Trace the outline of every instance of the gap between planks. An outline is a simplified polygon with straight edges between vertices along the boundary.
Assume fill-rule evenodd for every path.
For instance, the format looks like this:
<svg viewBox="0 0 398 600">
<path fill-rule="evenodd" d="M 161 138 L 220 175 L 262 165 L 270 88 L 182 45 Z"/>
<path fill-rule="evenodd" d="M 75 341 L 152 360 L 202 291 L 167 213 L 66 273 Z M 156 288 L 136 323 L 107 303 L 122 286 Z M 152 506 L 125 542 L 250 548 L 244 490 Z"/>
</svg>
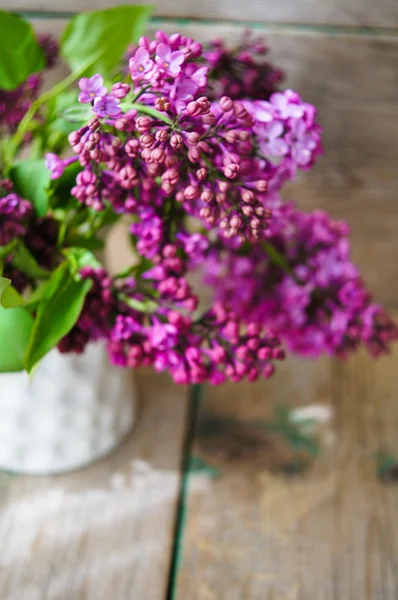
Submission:
<svg viewBox="0 0 398 600">
<path fill-rule="evenodd" d="M 372 363 L 362 351 L 345 364 L 327 360 L 311 363 L 291 359 L 270 382 L 207 390 L 202 404 L 199 427 L 193 453 L 199 460 L 199 468 L 191 472 L 188 483 L 187 512 L 182 558 L 177 579 L 176 600 L 395 600 L 398 596 L 397 562 L 398 550 L 398 526 L 396 515 L 398 496 L 398 482 L 382 483 L 377 477 L 377 454 L 382 451 L 398 458 L 398 383 L 397 379 L 398 351 L 396 347 L 391 356 Z M 300 476 L 291 477 L 278 473 L 289 458 L 289 447 L 281 439 L 263 431 L 260 424 L 271 418 L 274 404 L 301 405 L 325 404 L 333 409 L 334 420 L 319 429 L 323 447 L 319 455 Z"/>
</svg>

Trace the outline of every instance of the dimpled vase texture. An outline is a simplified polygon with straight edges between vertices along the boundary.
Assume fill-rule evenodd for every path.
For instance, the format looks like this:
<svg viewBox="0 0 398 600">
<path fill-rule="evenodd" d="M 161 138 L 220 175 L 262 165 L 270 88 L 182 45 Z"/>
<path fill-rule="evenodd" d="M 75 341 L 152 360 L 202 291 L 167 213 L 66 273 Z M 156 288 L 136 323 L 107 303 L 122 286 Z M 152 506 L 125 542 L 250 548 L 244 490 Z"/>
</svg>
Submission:
<svg viewBox="0 0 398 600">
<path fill-rule="evenodd" d="M 55 350 L 45 356 L 31 378 L 25 372 L 0 374 L 0 469 L 27 474 L 57 474 L 73 470 L 87 465 L 104 456 L 118 446 L 121 441 L 133 428 L 136 393 L 133 373 L 110 365 L 104 344 L 90 344 L 83 355 L 62 354 Z"/>
</svg>

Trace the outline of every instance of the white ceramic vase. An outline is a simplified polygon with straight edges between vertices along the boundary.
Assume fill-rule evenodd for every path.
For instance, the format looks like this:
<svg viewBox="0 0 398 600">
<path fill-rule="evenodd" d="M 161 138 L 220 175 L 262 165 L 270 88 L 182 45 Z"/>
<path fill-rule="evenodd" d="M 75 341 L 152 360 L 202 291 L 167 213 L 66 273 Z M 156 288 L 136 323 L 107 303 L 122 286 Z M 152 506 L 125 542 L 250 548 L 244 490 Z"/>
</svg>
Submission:
<svg viewBox="0 0 398 600">
<path fill-rule="evenodd" d="M 89 345 L 83 355 L 61 354 L 56 350 L 49 353 L 41 362 L 31 378 L 25 373 L 0 374 L 0 469 L 9 471 L 34 475 L 44 475 L 64 473 L 86 466 L 112 451 L 133 428 L 137 397 L 133 373 L 110 365 L 104 344 L 98 343 Z"/>
</svg>

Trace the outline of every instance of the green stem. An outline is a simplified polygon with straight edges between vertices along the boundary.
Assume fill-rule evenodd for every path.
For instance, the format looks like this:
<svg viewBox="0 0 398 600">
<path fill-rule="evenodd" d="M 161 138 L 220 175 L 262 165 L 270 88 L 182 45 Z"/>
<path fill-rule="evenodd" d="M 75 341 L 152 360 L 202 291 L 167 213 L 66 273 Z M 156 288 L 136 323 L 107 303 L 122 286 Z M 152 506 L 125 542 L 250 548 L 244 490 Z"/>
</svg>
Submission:
<svg viewBox="0 0 398 600">
<path fill-rule="evenodd" d="M 21 121 L 15 133 L 11 138 L 6 147 L 6 159 L 9 165 L 28 131 L 31 122 L 40 108 L 51 99 L 61 93 L 71 85 L 78 78 L 105 52 L 102 48 L 89 57 L 81 66 L 68 75 L 65 79 L 58 83 L 52 88 L 42 94 L 33 102 Z"/>
<path fill-rule="evenodd" d="M 134 109 L 138 112 L 147 114 L 171 126 L 173 125 L 173 121 L 168 117 L 159 111 L 149 106 L 138 103 L 132 102 L 134 103 L 124 103 L 120 106 L 124 109 L 129 110 Z"/>
</svg>

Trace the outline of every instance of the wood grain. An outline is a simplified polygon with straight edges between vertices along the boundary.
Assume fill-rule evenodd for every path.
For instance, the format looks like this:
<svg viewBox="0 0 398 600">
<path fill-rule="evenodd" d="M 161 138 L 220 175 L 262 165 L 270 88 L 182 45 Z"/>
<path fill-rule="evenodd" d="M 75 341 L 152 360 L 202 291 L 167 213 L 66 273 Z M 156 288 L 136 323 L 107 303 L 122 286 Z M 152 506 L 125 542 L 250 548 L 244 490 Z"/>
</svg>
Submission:
<svg viewBox="0 0 398 600">
<path fill-rule="evenodd" d="M 376 456 L 380 451 L 398 454 L 398 386 L 395 375 L 398 364 L 398 350 L 390 357 L 373 364 L 364 354 L 359 354 L 347 363 L 288 361 L 271 382 L 206 390 L 194 450 L 193 470 L 188 481 L 188 499 L 186 523 L 176 596 L 177 600 L 344 600 L 396 600 L 398 593 L 396 558 L 398 551 L 398 527 L 396 523 L 397 483 L 380 483 L 376 474 Z M 283 473 L 291 468 L 291 450 L 282 435 L 271 433 L 264 424 L 273 419 L 271 407 L 279 404 L 289 406 L 318 404 L 330 406 L 334 420 L 319 427 L 321 452 L 300 475 L 289 476 Z"/>
<path fill-rule="evenodd" d="M 5 600 L 123 600 L 131 599 L 164 600 L 166 594 L 180 481 L 180 468 L 186 409 L 186 389 L 172 384 L 166 376 L 155 375 L 151 370 L 138 373 L 141 407 L 139 421 L 127 442 L 117 451 L 104 460 L 84 470 L 65 476 L 49 478 L 30 478 L 0 474 L 0 538 L 3 542 L 0 558 L 0 599 Z"/>
<path fill-rule="evenodd" d="M 367 27 L 379 27 L 392 28 L 398 26 L 398 5 L 392 0 L 383 0 L 377 3 L 367 0 L 285 0 L 281 1 L 269 0 L 248 0 L 243 4 L 238 0 L 203 0 L 199 2 L 192 0 L 163 0 L 156 5 L 155 15 L 161 17 L 245 21 L 257 23 L 272 22 L 314 24 L 319 25 L 328 24 L 334 26 Z M 59 0 L 55 2 L 50 0 L 1 0 L 0 6 L 14 10 L 27 11 L 74 12 L 104 8 L 120 4 L 120 0 Z M 134 4 L 147 4 L 148 2 L 140 0 L 135 0 Z"/>
</svg>

